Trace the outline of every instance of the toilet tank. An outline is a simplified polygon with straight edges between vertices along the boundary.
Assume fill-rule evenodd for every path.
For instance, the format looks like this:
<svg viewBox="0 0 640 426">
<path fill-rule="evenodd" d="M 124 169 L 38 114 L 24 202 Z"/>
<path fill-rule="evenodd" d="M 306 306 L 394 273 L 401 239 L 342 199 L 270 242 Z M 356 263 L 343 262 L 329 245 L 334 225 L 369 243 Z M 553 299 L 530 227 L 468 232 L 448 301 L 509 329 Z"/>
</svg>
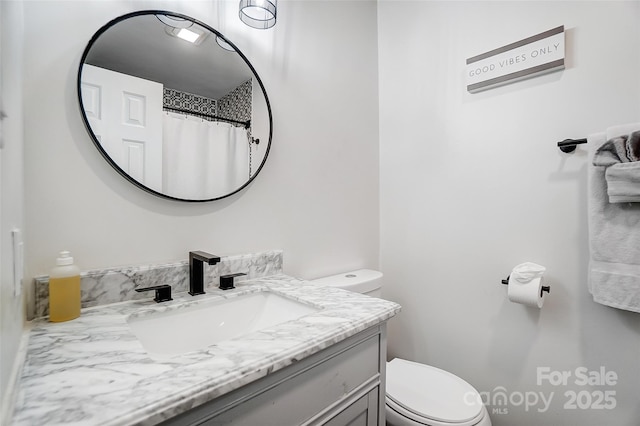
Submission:
<svg viewBox="0 0 640 426">
<path fill-rule="evenodd" d="M 361 269 L 320 278 L 309 281 L 315 284 L 326 286 L 331 286 L 375 297 L 381 297 L 381 291 L 383 274 L 379 271 L 367 269 Z"/>
</svg>

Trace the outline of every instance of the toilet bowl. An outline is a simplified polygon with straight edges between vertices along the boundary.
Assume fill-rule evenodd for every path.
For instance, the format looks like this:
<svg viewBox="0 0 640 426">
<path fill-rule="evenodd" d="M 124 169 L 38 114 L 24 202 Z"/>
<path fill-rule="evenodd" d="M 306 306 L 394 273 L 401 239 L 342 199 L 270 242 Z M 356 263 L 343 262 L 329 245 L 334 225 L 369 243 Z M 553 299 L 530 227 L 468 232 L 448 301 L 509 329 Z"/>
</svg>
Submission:
<svg viewBox="0 0 640 426">
<path fill-rule="evenodd" d="M 396 358 L 386 363 L 386 420 L 388 425 L 395 426 L 491 426 L 490 418 L 478 392 L 467 382 L 453 374 L 431 366 Z M 336 287 L 380 298 L 383 274 L 378 271 L 362 269 L 321 278 L 310 281 L 315 284 Z"/>
</svg>

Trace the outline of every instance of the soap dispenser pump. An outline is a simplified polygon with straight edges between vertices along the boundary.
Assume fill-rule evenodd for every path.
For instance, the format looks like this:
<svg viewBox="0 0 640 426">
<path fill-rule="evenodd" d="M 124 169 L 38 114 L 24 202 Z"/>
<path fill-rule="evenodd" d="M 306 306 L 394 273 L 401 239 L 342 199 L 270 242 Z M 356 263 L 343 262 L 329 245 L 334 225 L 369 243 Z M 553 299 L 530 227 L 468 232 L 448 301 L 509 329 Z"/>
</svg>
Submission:
<svg viewBox="0 0 640 426">
<path fill-rule="evenodd" d="M 80 316 L 81 299 L 80 294 L 80 272 L 78 267 L 74 264 L 74 260 L 69 251 L 61 251 L 56 261 L 56 265 L 51 271 L 49 279 L 49 320 L 52 322 L 62 322 L 71 320 Z"/>
</svg>

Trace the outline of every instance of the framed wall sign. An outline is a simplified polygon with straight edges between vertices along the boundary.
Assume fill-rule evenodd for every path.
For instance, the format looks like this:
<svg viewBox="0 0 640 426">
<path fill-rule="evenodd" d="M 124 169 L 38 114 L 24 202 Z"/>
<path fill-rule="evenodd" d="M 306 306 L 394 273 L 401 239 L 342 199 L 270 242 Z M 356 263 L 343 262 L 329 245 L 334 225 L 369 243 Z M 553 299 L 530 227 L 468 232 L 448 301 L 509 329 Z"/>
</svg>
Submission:
<svg viewBox="0 0 640 426">
<path fill-rule="evenodd" d="M 466 64 L 466 77 L 467 89 L 471 94 L 510 83 L 559 70 L 564 69 L 565 45 L 564 26 L 560 26 L 541 33 L 467 59 Z"/>
</svg>

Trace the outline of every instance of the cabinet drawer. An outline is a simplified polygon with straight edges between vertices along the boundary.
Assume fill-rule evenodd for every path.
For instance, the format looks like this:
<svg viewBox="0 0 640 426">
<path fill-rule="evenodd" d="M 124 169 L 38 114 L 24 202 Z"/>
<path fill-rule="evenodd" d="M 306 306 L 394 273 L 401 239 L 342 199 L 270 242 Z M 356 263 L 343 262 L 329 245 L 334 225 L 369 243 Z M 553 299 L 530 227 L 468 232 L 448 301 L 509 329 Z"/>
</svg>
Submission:
<svg viewBox="0 0 640 426">
<path fill-rule="evenodd" d="M 225 425 L 229 424 L 271 426 L 300 425 L 320 411 L 344 397 L 363 383 L 378 373 L 378 338 L 376 336 L 366 340 L 358 345 L 328 359 L 311 369 L 294 376 L 244 403 L 217 416 L 205 425 Z"/>
<path fill-rule="evenodd" d="M 380 333 L 372 334 L 370 330 L 322 351 L 293 365 L 181 415 L 162 424 L 165 425 L 203 425 L 286 426 L 300 425 L 345 398 L 366 382 L 379 382 Z"/>
</svg>

